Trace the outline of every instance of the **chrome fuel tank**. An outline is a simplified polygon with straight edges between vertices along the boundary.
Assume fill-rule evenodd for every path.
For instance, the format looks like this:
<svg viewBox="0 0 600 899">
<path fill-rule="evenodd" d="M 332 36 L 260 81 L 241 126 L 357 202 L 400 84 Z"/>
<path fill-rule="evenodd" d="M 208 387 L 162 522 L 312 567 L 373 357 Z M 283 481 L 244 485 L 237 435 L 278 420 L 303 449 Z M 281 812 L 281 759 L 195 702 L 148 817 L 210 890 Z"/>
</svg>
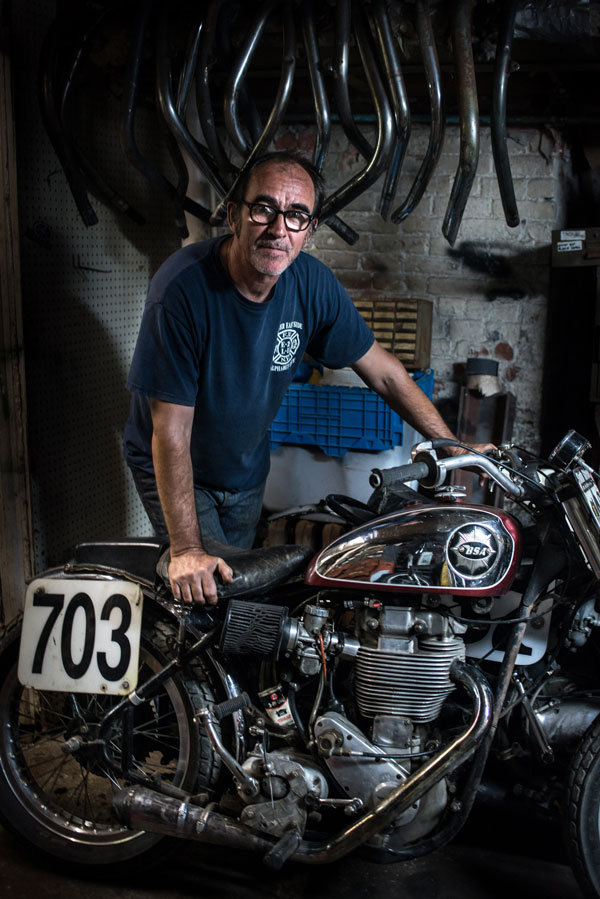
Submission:
<svg viewBox="0 0 600 899">
<path fill-rule="evenodd" d="M 308 585 L 377 591 L 447 593 L 481 596 L 502 594 L 509 590 L 520 556 L 520 527 L 518 522 L 506 513 L 486 506 L 455 504 L 417 506 L 373 520 L 345 534 L 321 551 L 310 564 L 305 580 Z"/>
</svg>

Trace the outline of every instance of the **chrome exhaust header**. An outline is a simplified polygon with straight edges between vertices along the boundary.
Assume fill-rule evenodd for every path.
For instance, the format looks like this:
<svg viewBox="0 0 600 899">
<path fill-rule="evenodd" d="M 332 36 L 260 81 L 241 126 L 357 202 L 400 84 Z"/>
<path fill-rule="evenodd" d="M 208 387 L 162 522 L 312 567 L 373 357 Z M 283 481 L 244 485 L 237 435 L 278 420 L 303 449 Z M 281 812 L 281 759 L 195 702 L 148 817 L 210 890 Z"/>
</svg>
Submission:
<svg viewBox="0 0 600 899">
<path fill-rule="evenodd" d="M 278 841 L 257 833 L 236 821 L 209 808 L 195 805 L 184 799 L 173 798 L 142 786 L 125 787 L 114 796 L 113 804 L 120 821 L 131 829 L 160 833 L 170 836 L 260 852 L 271 867 L 280 867 L 287 858 L 307 864 L 321 864 L 335 861 L 359 847 L 392 823 L 395 818 L 419 799 L 440 780 L 465 762 L 481 743 L 488 731 L 492 720 L 492 692 L 486 680 L 478 669 L 456 660 L 450 670 L 450 679 L 470 693 L 473 704 L 473 716 L 464 731 L 436 753 L 378 805 L 331 839 L 323 841 L 304 841 L 296 834 L 286 834 Z"/>
<path fill-rule="evenodd" d="M 395 818 L 419 799 L 440 780 L 467 760 L 480 744 L 491 724 L 493 699 L 491 689 L 482 674 L 475 668 L 457 660 L 451 665 L 450 679 L 465 688 L 471 695 L 474 708 L 473 717 L 466 729 L 447 745 L 438 751 L 373 810 L 365 814 L 345 830 L 328 841 L 318 842 L 302 841 L 292 856 L 292 860 L 312 864 L 330 863 L 337 860 L 360 846 L 393 822 Z"/>
</svg>

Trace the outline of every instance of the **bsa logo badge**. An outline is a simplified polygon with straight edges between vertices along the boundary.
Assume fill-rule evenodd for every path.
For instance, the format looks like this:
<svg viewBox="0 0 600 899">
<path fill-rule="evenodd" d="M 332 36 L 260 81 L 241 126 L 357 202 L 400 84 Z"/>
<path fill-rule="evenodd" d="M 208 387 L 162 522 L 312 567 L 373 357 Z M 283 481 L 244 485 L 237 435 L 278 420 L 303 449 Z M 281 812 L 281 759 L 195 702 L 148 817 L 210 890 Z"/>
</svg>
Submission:
<svg viewBox="0 0 600 899">
<path fill-rule="evenodd" d="M 495 536 L 492 531 L 482 524 L 464 525 L 456 529 L 449 538 L 447 549 L 448 565 L 459 576 L 466 579 L 476 579 L 488 573 L 493 567 L 498 557 L 499 547 Z"/>
</svg>

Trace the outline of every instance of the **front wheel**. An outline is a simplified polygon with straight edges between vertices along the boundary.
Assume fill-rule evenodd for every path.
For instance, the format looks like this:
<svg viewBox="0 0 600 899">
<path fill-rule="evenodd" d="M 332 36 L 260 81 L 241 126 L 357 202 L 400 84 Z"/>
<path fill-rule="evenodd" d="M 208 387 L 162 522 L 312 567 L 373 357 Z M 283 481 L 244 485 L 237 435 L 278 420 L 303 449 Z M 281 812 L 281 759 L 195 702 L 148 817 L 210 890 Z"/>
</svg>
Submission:
<svg viewBox="0 0 600 899">
<path fill-rule="evenodd" d="M 571 762 L 567 783 L 565 826 L 565 834 L 570 863 L 584 895 L 592 897 L 600 897 L 600 719 L 596 719 L 584 736 Z"/>
<path fill-rule="evenodd" d="M 106 760 L 101 748 L 91 744 L 103 716 L 121 697 L 53 692 L 23 687 L 16 676 L 21 622 L 15 622 L 0 641 L 0 819 L 6 828 L 50 856 L 85 867 L 119 866 L 157 860 L 157 844 L 164 840 L 159 835 L 132 831 L 119 824 L 112 807 L 112 795 L 127 783 Z M 198 677 L 201 668 L 168 678 L 154 698 L 134 709 L 131 740 L 132 769 L 190 791 L 212 787 L 217 772 L 212 750 L 193 719 L 199 708 L 214 701 L 205 678 Z M 140 654 L 139 685 L 167 663 L 175 631 L 169 622 L 159 621 L 143 627 Z M 118 726 L 110 738 L 109 752 L 118 767 L 122 750 L 122 735 Z M 83 738 L 83 747 L 75 753 L 65 753 L 64 745 L 74 738 Z"/>
</svg>

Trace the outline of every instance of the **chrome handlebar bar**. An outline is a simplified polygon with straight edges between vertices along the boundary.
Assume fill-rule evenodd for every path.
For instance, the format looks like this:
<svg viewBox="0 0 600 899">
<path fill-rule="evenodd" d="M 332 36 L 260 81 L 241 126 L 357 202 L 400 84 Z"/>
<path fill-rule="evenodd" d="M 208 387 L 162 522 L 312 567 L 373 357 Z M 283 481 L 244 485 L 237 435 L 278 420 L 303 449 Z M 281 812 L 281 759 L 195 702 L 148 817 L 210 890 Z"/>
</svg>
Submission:
<svg viewBox="0 0 600 899">
<path fill-rule="evenodd" d="M 467 453 L 438 460 L 431 452 L 421 451 L 417 448 L 417 452 L 412 463 L 388 469 L 373 469 L 370 478 L 371 487 L 377 488 L 416 479 L 428 487 L 440 487 L 445 481 L 448 473 L 453 470 L 468 468 L 475 468 L 485 473 L 508 494 L 518 499 L 523 497 L 525 492 L 523 486 L 517 483 L 503 471 L 500 465 L 487 456 L 477 453 Z"/>
</svg>

